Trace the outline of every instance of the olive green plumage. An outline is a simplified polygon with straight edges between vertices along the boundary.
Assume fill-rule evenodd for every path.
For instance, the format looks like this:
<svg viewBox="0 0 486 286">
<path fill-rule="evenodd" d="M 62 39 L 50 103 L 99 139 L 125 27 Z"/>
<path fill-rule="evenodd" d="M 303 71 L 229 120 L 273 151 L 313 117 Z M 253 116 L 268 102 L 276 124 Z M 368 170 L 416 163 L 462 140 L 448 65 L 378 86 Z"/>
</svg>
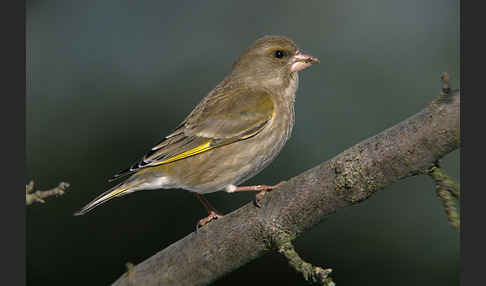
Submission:
<svg viewBox="0 0 486 286">
<path fill-rule="evenodd" d="M 120 196 L 139 190 L 181 188 L 202 194 L 222 190 L 233 191 L 234 187 L 255 175 L 268 165 L 278 154 L 290 136 L 294 122 L 294 101 L 298 83 L 298 72 L 319 60 L 302 53 L 290 39 L 278 36 L 265 36 L 254 42 L 238 59 L 233 65 L 232 72 L 204 98 L 173 132 L 129 169 L 115 176 L 115 179 L 128 176 L 124 181 L 99 196 L 76 214 L 83 214 L 114 197 Z"/>
</svg>

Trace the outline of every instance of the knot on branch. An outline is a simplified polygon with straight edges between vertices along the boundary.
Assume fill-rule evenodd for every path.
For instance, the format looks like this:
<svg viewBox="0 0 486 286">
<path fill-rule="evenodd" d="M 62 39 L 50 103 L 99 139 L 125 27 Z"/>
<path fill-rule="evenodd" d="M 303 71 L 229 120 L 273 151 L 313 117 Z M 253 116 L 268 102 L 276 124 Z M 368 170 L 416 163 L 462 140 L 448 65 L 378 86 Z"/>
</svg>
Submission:
<svg viewBox="0 0 486 286">
<path fill-rule="evenodd" d="M 441 90 L 439 94 L 439 97 L 431 102 L 432 106 L 434 104 L 449 103 L 452 101 L 452 97 L 450 79 L 451 79 L 450 75 L 446 72 L 443 72 L 440 77 L 441 81 Z"/>
<path fill-rule="evenodd" d="M 450 77 L 448 73 L 447 72 L 443 72 L 441 75 L 442 86 L 440 94 L 441 97 L 448 96 L 450 92 Z"/>
<path fill-rule="evenodd" d="M 346 200 L 354 204 L 359 202 L 367 198 L 375 192 L 379 188 L 372 176 L 369 176 L 365 170 L 362 161 L 361 151 L 355 148 L 356 149 L 351 149 L 343 155 L 329 161 L 329 165 L 332 170 L 334 170 L 335 176 L 333 181 L 336 191 Z"/>
<path fill-rule="evenodd" d="M 134 272 L 134 264 L 130 262 L 127 262 L 125 265 L 127 272 L 125 273 L 128 279 L 128 284 L 131 285 L 135 285 Z"/>
</svg>

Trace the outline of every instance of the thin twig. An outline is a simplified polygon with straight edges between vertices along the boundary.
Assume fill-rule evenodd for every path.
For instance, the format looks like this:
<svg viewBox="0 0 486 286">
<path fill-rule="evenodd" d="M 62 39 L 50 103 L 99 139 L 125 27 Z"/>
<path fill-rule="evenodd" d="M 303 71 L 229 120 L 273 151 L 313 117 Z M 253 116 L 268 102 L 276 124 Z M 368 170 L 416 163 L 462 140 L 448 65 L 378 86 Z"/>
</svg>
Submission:
<svg viewBox="0 0 486 286">
<path fill-rule="evenodd" d="M 448 73 L 447 72 L 443 72 L 441 75 L 442 86 L 440 94 L 440 96 L 448 96 L 450 92 L 450 77 Z"/>
<path fill-rule="evenodd" d="M 288 261 L 290 266 L 296 271 L 302 274 L 304 279 L 312 284 L 318 285 L 329 286 L 334 286 L 335 284 L 328 275 L 333 271 L 330 268 L 326 269 L 313 265 L 303 260 L 297 252 L 294 247 L 292 243 L 290 238 L 286 238 L 275 242 L 279 253 L 286 257 Z"/>
<path fill-rule="evenodd" d="M 34 188 L 34 182 L 32 179 L 26 186 L 26 205 L 29 205 L 35 202 L 44 203 L 45 203 L 44 198 L 51 197 L 49 196 L 54 196 L 63 195 L 65 191 L 70 185 L 70 184 L 66 182 L 62 182 L 56 187 L 52 189 L 44 191 L 40 191 L 40 190 L 33 192 Z"/>
<path fill-rule="evenodd" d="M 451 85 L 450 83 L 451 77 L 447 72 L 443 72 L 441 75 L 440 80 L 441 78 L 441 90 L 437 99 L 440 103 L 441 102 L 445 103 L 450 102 L 451 98 Z"/>
<path fill-rule="evenodd" d="M 457 210 L 456 204 L 454 198 L 458 199 L 460 195 L 460 189 L 459 185 L 455 180 L 450 177 L 437 165 L 432 167 L 427 173 L 435 182 L 436 188 L 436 192 L 438 197 L 442 202 L 447 216 L 450 223 L 454 228 L 459 229 L 460 225 L 460 216 Z"/>
</svg>

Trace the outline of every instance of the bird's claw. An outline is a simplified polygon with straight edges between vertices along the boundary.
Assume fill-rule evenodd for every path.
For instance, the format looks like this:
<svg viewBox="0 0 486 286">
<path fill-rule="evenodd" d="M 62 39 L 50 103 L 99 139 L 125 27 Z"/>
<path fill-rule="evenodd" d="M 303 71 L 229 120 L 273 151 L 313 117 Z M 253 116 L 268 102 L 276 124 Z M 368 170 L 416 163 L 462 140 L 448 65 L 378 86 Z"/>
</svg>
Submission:
<svg viewBox="0 0 486 286">
<path fill-rule="evenodd" d="M 266 190 L 262 190 L 255 195 L 254 205 L 259 208 L 263 207 L 262 206 L 260 203 L 261 198 L 262 199 L 266 192 Z"/>
<path fill-rule="evenodd" d="M 254 203 L 256 207 L 261 208 L 260 200 L 261 200 L 266 193 L 282 185 L 286 181 L 281 181 L 281 182 L 275 185 L 271 186 L 261 185 L 260 191 L 255 195 L 255 198 Z"/>
<path fill-rule="evenodd" d="M 199 220 L 196 226 L 196 231 L 201 227 L 202 227 L 206 224 L 215 219 L 217 219 L 222 217 L 224 216 L 214 211 L 211 211 L 208 216 Z"/>
</svg>

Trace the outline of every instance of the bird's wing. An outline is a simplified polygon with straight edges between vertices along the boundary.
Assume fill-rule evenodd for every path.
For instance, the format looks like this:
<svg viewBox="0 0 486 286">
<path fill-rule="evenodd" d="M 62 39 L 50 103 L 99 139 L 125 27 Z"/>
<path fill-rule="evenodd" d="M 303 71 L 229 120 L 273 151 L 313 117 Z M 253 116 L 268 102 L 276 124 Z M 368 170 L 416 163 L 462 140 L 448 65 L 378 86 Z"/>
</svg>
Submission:
<svg viewBox="0 0 486 286">
<path fill-rule="evenodd" d="M 212 93 L 204 99 L 186 118 L 173 133 L 165 137 L 163 141 L 154 147 L 140 160 L 127 169 L 114 176 L 112 180 L 138 171 L 144 168 L 165 164 L 192 156 L 212 149 L 254 136 L 264 128 L 273 115 L 274 109 L 274 104 L 270 94 L 265 91 L 257 91 L 246 89 L 236 89 L 236 90 L 217 93 Z"/>
</svg>

